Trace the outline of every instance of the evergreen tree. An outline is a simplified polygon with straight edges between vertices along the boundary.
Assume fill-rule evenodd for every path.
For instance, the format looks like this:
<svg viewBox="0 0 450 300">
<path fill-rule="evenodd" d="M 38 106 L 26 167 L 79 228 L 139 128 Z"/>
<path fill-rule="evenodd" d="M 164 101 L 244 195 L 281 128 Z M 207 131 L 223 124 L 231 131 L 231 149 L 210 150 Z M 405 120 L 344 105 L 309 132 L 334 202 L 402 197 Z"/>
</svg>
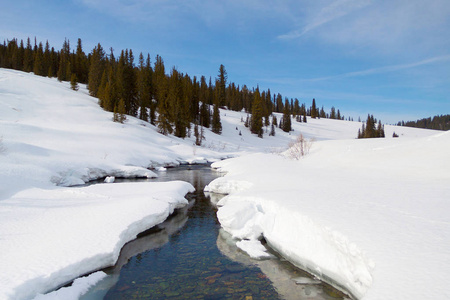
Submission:
<svg viewBox="0 0 450 300">
<path fill-rule="evenodd" d="M 125 103 L 123 99 L 120 99 L 114 110 L 114 114 L 113 118 L 114 122 L 124 123 L 126 119 L 125 112 L 126 114 Z"/>
<path fill-rule="evenodd" d="M 283 131 L 288 132 L 292 131 L 291 122 L 290 106 L 287 98 L 286 97 L 284 106 L 283 115 L 281 121 L 281 125 L 280 127 Z"/>
<path fill-rule="evenodd" d="M 331 106 L 330 119 L 336 119 L 337 115 L 336 117 L 336 111 L 334 105 L 332 108 Z"/>
<path fill-rule="evenodd" d="M 150 63 L 150 59 L 148 55 L 146 63 L 144 62 L 144 58 L 142 53 L 140 53 L 139 60 L 138 78 L 137 89 L 137 100 L 139 107 L 139 118 L 145 121 L 149 121 L 149 117 L 150 117 L 150 121 L 153 125 L 155 121 L 155 116 L 154 109 L 151 104 L 152 104 L 152 71 Z M 150 109 L 150 115 L 148 113 L 148 109 Z"/>
<path fill-rule="evenodd" d="M 214 104 L 213 107 L 212 126 L 212 131 L 217 134 L 221 134 L 222 130 L 222 125 L 220 119 L 220 114 L 218 106 L 219 106 L 218 104 Z"/>
<path fill-rule="evenodd" d="M 68 68 L 70 63 L 69 58 L 70 60 L 70 45 L 69 40 L 65 39 L 63 46 L 60 52 L 59 61 L 59 67 L 57 73 L 57 77 L 59 81 L 66 81 L 70 80 L 71 73 L 69 76 L 70 71 L 68 71 Z"/>
<path fill-rule="evenodd" d="M 94 97 L 97 97 L 98 90 L 100 85 L 102 76 L 105 68 L 105 53 L 101 45 L 99 43 L 93 50 L 90 56 L 90 61 L 88 87 L 90 95 Z"/>
<path fill-rule="evenodd" d="M 315 100 L 313 97 L 311 110 L 310 115 L 311 113 L 311 118 L 316 118 L 318 115 L 316 105 Z"/>
<path fill-rule="evenodd" d="M 86 55 L 83 50 L 82 46 L 82 42 L 80 38 L 79 38 L 77 42 L 76 53 L 75 53 L 72 65 L 72 72 L 75 73 L 79 81 L 83 83 L 87 83 L 88 71 L 88 60 Z"/>
<path fill-rule="evenodd" d="M 126 113 L 133 116 L 137 116 L 138 106 L 137 98 L 136 81 L 136 74 L 134 68 L 134 58 L 132 50 L 125 49 L 127 50 L 122 51 L 117 65 L 116 76 L 116 84 L 118 96 L 124 100 L 125 105 Z"/>
<path fill-rule="evenodd" d="M 227 77 L 227 73 L 223 64 L 221 64 L 219 68 L 219 70 L 218 83 L 216 87 L 218 91 L 218 105 L 220 106 L 224 106 L 226 102 L 226 89 Z"/>
<path fill-rule="evenodd" d="M 262 102 L 260 93 L 258 87 L 254 93 L 254 99 L 252 107 L 252 114 L 250 130 L 253 133 L 259 135 L 257 136 L 261 138 L 263 137 L 263 133 L 262 110 Z"/>
<path fill-rule="evenodd" d="M 27 72 L 31 72 L 33 69 L 33 51 L 30 38 L 28 36 L 27 40 L 27 44 L 25 50 L 24 48 L 23 61 L 23 71 Z"/>
<path fill-rule="evenodd" d="M 71 76 L 70 85 L 71 83 L 71 89 L 76 90 L 74 91 L 78 91 L 79 88 L 77 80 L 77 77 L 75 73 L 74 72 Z"/>
<path fill-rule="evenodd" d="M 47 73 L 44 72 L 46 71 L 44 68 L 44 56 L 43 47 L 42 43 L 39 43 L 39 46 L 35 54 L 34 59 L 34 64 L 33 71 L 35 75 L 43 76 Z"/>
</svg>

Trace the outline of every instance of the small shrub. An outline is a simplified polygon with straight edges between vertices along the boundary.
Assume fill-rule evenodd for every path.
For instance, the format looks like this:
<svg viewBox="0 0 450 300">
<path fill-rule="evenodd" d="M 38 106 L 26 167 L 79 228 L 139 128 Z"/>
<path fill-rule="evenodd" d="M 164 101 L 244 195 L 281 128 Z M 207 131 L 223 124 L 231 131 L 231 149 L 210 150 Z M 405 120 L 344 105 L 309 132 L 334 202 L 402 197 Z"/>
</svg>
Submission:
<svg viewBox="0 0 450 300">
<path fill-rule="evenodd" d="M 287 154 L 289 158 L 298 160 L 302 157 L 308 154 L 312 145 L 314 141 L 313 139 L 305 139 L 303 135 L 301 133 L 295 140 L 289 143 L 289 148 L 287 152 Z"/>
</svg>

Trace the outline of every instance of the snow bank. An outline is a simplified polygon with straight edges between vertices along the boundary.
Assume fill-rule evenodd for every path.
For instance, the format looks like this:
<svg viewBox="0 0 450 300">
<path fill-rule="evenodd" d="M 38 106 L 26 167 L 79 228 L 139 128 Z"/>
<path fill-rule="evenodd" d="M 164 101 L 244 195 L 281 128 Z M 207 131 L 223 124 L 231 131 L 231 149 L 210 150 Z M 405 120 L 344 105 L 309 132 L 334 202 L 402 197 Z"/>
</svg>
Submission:
<svg viewBox="0 0 450 300">
<path fill-rule="evenodd" d="M 123 183 L 96 185 L 78 188 L 57 188 L 50 190 L 33 188 L 19 192 L 10 199 L 0 202 L 1 237 L 0 244 L 0 270 L 0 299 L 28 299 L 39 293 L 45 293 L 79 276 L 114 264 L 123 245 L 134 238 L 139 233 L 164 221 L 174 210 L 187 204 L 184 194 L 195 189 L 187 182 L 169 182 L 167 183 Z"/>
<path fill-rule="evenodd" d="M 35 297 L 33 300 L 58 300 L 62 299 L 67 300 L 77 300 L 83 295 L 88 292 L 89 288 L 93 286 L 103 279 L 108 275 L 102 272 L 96 272 L 86 277 L 77 278 L 70 287 L 65 287 L 53 292 L 49 293 L 45 295 L 41 294 Z"/>
<path fill-rule="evenodd" d="M 219 136 L 205 129 L 205 139 L 201 147 L 194 146 L 195 136 L 184 139 L 158 134 L 155 126 L 129 116 L 125 124 L 112 123 L 112 113 L 104 111 L 97 105 L 98 99 L 89 96 L 85 85 L 81 85 L 78 92 L 71 90 L 69 83 L 12 70 L 0 69 L 0 298 L 23 299 L 44 292 L 79 275 L 113 263 L 122 244 L 135 236 L 136 232 L 161 220 L 175 207 L 179 206 L 188 187 L 161 185 L 108 185 L 78 189 L 54 187 L 81 185 L 89 181 L 108 177 L 153 177 L 157 175 L 148 168 L 173 167 L 185 162 L 200 163 L 216 161 L 224 158 L 258 152 L 282 152 L 293 138 L 301 133 L 307 138 L 329 140 L 354 138 L 362 123 L 322 119 L 308 119 L 308 123 L 293 122 L 294 132 L 288 134 L 276 128 L 276 135 L 261 139 L 251 134 L 242 121 L 246 113 L 220 110 L 223 132 Z M 311 159 L 317 152 L 319 157 L 308 166 L 306 158 L 301 168 L 314 175 L 311 179 L 304 174 L 294 174 L 287 179 L 292 184 L 283 185 L 284 175 L 274 181 L 268 180 L 279 174 L 267 172 L 265 165 L 271 162 L 262 156 L 252 163 L 252 156 L 248 156 L 249 163 L 222 162 L 223 169 L 234 175 L 210 184 L 209 188 L 215 192 L 239 194 L 261 190 L 269 192 L 251 199 L 246 195 L 247 207 L 251 208 L 246 216 L 256 222 L 243 225 L 242 236 L 256 236 L 264 230 L 264 237 L 270 232 L 258 223 L 268 215 L 267 203 L 262 204 L 260 199 L 298 199 L 299 194 L 303 200 L 317 198 L 324 189 L 312 184 L 316 190 L 305 193 L 305 184 L 314 178 L 320 178 L 316 168 L 328 169 L 327 163 L 336 166 L 333 159 L 346 162 L 338 168 L 345 169 L 351 164 L 354 171 L 364 172 L 367 159 L 363 156 L 356 160 L 347 155 L 336 156 L 334 152 L 355 154 L 359 152 L 384 153 L 396 143 L 405 145 L 408 137 L 430 136 L 434 131 L 402 127 L 385 126 L 386 135 L 391 136 L 393 131 L 400 135 L 399 142 L 389 139 L 374 146 L 365 142 L 354 144 L 338 143 L 331 147 L 317 147 L 311 150 Z M 443 196 L 432 196 L 441 191 L 442 182 L 448 182 L 446 173 L 434 176 L 439 167 L 424 168 L 423 160 L 414 157 L 402 166 L 408 176 L 431 177 L 439 189 L 427 191 L 414 195 L 408 189 L 417 190 L 420 182 L 402 186 L 400 199 L 420 199 L 419 194 L 434 204 L 442 202 Z M 325 224 L 336 224 L 335 220 L 323 220 L 302 202 L 302 215 L 310 217 L 319 228 Z M 411 149 L 421 150 L 412 143 L 401 151 L 393 153 L 392 160 L 400 158 Z M 341 185 L 328 187 L 338 192 L 328 196 L 344 200 Z M 440 138 L 436 138 L 435 147 L 423 150 L 419 157 L 429 157 L 428 150 L 440 150 Z M 389 203 L 372 206 L 384 208 L 408 202 L 394 201 L 388 195 Z M 388 175 L 397 176 L 399 168 L 389 168 Z M 261 166 L 254 178 L 252 168 L 246 169 L 251 165 Z M 398 179 L 394 179 L 389 187 L 397 192 Z M 343 226 L 338 230 L 348 236 L 349 228 Z M 303 182 L 300 194 L 298 182 L 292 183 L 294 178 Z M 360 188 L 358 196 L 367 196 L 368 192 Z M 366 244 L 351 236 L 358 246 Z M 408 211 L 408 205 L 403 205 L 397 210 Z M 361 184 L 360 176 L 355 176 L 355 183 Z M 429 211 L 425 205 L 417 205 L 424 211 Z M 376 194 L 379 188 L 366 190 Z M 335 179 L 343 175 L 335 171 Z M 374 209 L 367 204 L 362 209 Z M 435 249 L 436 240 L 429 243 Z M 299 212 L 297 207 L 288 212 Z M 377 168 L 382 171 L 384 162 Z M 329 183 L 333 176 L 324 179 Z M 355 200 L 355 194 L 347 198 Z"/>
<path fill-rule="evenodd" d="M 229 194 L 219 202 L 218 218 L 224 228 L 236 238 L 254 240 L 262 235 L 270 246 L 295 264 L 338 287 L 343 287 L 356 298 L 373 299 L 415 299 L 419 298 L 438 299 L 450 293 L 447 278 L 450 267 L 450 220 L 447 213 L 450 207 L 450 161 L 447 156 L 450 151 L 450 131 L 428 137 L 405 139 L 387 139 L 324 141 L 314 143 L 309 155 L 298 161 L 292 161 L 276 155 L 258 154 L 227 160 L 212 165 L 228 173 L 217 182 L 210 183 L 208 191 L 226 193 L 227 180 L 232 183 L 227 186 L 233 187 L 241 180 L 251 184 L 245 189 L 230 189 Z"/>
</svg>

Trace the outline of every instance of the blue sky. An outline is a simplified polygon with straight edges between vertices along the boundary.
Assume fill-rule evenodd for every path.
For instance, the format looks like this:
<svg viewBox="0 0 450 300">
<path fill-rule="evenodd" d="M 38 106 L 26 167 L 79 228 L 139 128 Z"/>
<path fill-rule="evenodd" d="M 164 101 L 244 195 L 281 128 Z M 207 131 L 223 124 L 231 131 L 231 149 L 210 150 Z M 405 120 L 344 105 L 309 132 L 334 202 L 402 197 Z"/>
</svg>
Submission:
<svg viewBox="0 0 450 300">
<path fill-rule="evenodd" d="M 114 48 L 117 55 L 122 49 L 131 48 L 137 56 L 139 52 L 150 53 L 152 60 L 158 54 L 163 58 L 167 69 L 176 66 L 179 71 L 194 76 L 216 77 L 221 63 L 226 67 L 229 81 L 250 87 L 260 87 L 310 105 L 312 98 L 328 112 L 333 105 L 346 116 L 365 119 L 369 112 L 385 123 L 395 123 L 401 120 L 413 120 L 439 114 L 450 114 L 450 0 L 294 0 L 278 1 L 256 0 L 230 0 L 226 1 L 202 0 L 52 0 L 34 1 L 15 0 L 2 3 L 0 13 L 0 41 L 14 38 L 23 39 L 36 37 L 38 41 L 47 41 L 58 50 L 66 37 L 73 47 L 81 37 L 85 52 L 90 52 L 99 41 L 105 49 Z"/>
</svg>

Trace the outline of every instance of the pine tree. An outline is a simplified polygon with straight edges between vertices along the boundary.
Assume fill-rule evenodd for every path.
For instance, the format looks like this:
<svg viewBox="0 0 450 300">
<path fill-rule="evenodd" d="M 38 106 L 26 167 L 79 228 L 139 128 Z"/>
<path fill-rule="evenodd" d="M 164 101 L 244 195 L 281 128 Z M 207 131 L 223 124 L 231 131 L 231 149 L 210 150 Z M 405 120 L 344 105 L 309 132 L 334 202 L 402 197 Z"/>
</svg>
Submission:
<svg viewBox="0 0 450 300">
<path fill-rule="evenodd" d="M 99 43 L 93 50 L 90 56 L 90 61 L 88 87 L 90 95 L 94 97 L 97 97 L 98 90 L 100 85 L 102 76 L 105 68 L 105 53 L 101 45 Z"/>
<path fill-rule="evenodd" d="M 252 114 L 250 130 L 253 133 L 259 135 L 257 136 L 261 138 L 263 137 L 263 133 L 262 110 L 262 102 L 260 93 L 258 87 L 254 93 L 254 99 L 252 107 Z"/>
<path fill-rule="evenodd" d="M 27 44 L 25 50 L 24 48 L 23 63 L 23 71 L 27 72 L 31 72 L 33 69 L 33 50 L 31 45 L 31 41 L 29 37 L 27 39 Z"/>
<path fill-rule="evenodd" d="M 315 100 L 313 97 L 311 110 L 310 115 L 311 113 L 311 118 L 316 118 L 318 116 L 317 111 Z"/>
<path fill-rule="evenodd" d="M 222 130 L 222 123 L 221 125 L 219 106 L 223 103 L 224 105 L 225 101 L 225 88 L 226 86 L 227 74 L 223 65 L 221 65 L 219 69 L 219 76 L 217 80 L 217 84 L 216 88 L 217 90 L 218 96 L 216 101 L 214 101 L 213 109 L 212 124 L 212 131 L 217 134 L 221 134 Z M 211 84 L 211 79 L 210 81 L 210 86 Z"/>
<path fill-rule="evenodd" d="M 286 97 L 284 106 L 283 115 L 281 121 L 281 129 L 286 132 L 290 132 L 292 129 L 291 124 L 291 120 L 289 106 L 290 108 L 288 101 Z"/>
<path fill-rule="evenodd" d="M 221 64 L 219 68 L 219 72 L 218 83 L 216 87 L 218 90 L 218 105 L 220 106 L 224 106 L 226 102 L 226 89 L 227 77 L 227 73 L 223 64 Z"/>
<path fill-rule="evenodd" d="M 88 60 L 86 55 L 83 50 L 82 46 L 82 42 L 80 38 L 79 38 L 77 42 L 77 46 L 75 55 L 73 61 L 72 72 L 74 72 L 81 83 L 87 83 L 88 71 Z"/>
<path fill-rule="evenodd" d="M 59 67 L 57 73 L 57 77 L 59 81 L 66 81 L 70 80 L 71 73 L 69 76 L 70 71 L 68 71 L 68 68 L 70 63 L 69 58 L 70 60 L 70 45 L 69 40 L 65 39 L 63 46 L 60 52 Z"/>
<path fill-rule="evenodd" d="M 147 59 L 147 63 L 144 62 L 144 58 L 142 53 L 140 53 L 139 60 L 138 78 L 137 89 L 137 100 L 139 107 L 139 117 L 141 120 L 148 121 L 149 119 L 148 109 L 152 110 L 151 106 L 152 98 L 152 84 L 151 71 L 152 73 L 150 62 L 148 57 Z M 154 121 L 154 115 L 153 117 L 153 123 Z"/>
<path fill-rule="evenodd" d="M 212 131 L 217 134 L 221 134 L 222 130 L 222 126 L 220 118 L 220 114 L 218 106 L 219 106 L 218 104 L 214 104 L 213 107 L 212 126 Z"/>
<path fill-rule="evenodd" d="M 39 46 L 35 54 L 34 59 L 34 64 L 33 71 L 35 75 L 44 76 L 46 71 L 44 68 L 44 55 L 42 43 L 39 43 Z"/>
<path fill-rule="evenodd" d="M 70 85 L 71 83 L 71 89 L 76 90 L 74 91 L 78 91 L 79 88 L 77 80 L 77 77 L 75 73 L 74 72 L 71 76 Z"/>
<path fill-rule="evenodd" d="M 330 115 L 330 119 L 336 119 L 336 111 L 334 106 L 332 106 L 331 109 Z"/>
<path fill-rule="evenodd" d="M 114 109 L 114 113 L 113 118 L 114 122 L 124 123 L 126 119 L 126 114 L 125 103 L 123 99 L 120 99 L 118 104 L 116 105 Z"/>
</svg>

